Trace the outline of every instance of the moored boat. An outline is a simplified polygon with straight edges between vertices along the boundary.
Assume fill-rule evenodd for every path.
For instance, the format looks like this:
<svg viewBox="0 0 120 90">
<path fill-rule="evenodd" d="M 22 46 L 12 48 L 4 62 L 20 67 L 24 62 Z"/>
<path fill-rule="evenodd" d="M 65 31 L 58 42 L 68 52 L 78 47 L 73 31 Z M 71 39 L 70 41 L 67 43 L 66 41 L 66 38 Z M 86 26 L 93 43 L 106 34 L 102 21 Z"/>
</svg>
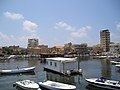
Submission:
<svg viewBox="0 0 120 90">
<path fill-rule="evenodd" d="M 9 70 L 0 70 L 0 74 L 13 74 L 22 73 L 33 72 L 35 68 L 35 65 L 34 67 L 22 68 L 13 69 Z"/>
<path fill-rule="evenodd" d="M 116 67 L 120 68 L 120 64 L 118 64 L 114 66 L 116 66 Z"/>
<path fill-rule="evenodd" d="M 16 87 L 19 87 L 26 90 L 41 90 L 39 87 L 39 85 L 33 81 L 29 80 L 21 80 L 23 81 L 18 81 L 15 83 Z"/>
<path fill-rule="evenodd" d="M 120 61 L 109 61 L 113 64 L 120 64 Z"/>
<path fill-rule="evenodd" d="M 110 80 L 103 77 L 99 78 L 95 78 L 85 79 L 89 84 L 94 86 L 103 88 L 108 89 L 116 90 L 120 90 L 120 81 Z"/>
<path fill-rule="evenodd" d="M 75 90 L 76 88 L 76 86 L 62 83 L 51 81 L 48 80 L 44 82 L 39 82 L 40 87 L 41 87 L 52 90 Z"/>
</svg>

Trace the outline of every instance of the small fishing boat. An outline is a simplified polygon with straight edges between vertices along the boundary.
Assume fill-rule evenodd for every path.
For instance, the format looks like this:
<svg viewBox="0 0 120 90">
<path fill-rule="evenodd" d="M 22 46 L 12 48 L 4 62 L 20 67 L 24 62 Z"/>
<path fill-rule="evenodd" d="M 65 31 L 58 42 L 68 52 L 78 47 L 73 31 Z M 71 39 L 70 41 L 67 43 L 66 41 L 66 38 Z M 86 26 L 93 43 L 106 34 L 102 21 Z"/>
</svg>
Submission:
<svg viewBox="0 0 120 90">
<path fill-rule="evenodd" d="M 26 90 L 41 90 L 39 87 L 39 85 L 33 81 L 29 80 L 21 80 L 23 81 L 18 81 L 15 83 L 16 87 L 19 87 Z"/>
<path fill-rule="evenodd" d="M 110 80 L 103 77 L 99 78 L 95 78 L 85 79 L 89 84 L 97 87 L 108 89 L 116 90 L 120 90 L 120 81 Z"/>
<path fill-rule="evenodd" d="M 120 64 L 120 61 L 109 61 L 113 64 Z"/>
<path fill-rule="evenodd" d="M 46 80 L 48 81 L 42 82 L 37 83 L 41 86 L 40 87 L 52 90 L 72 90 L 76 89 L 76 86 L 62 83 L 52 81 Z"/>
<path fill-rule="evenodd" d="M 33 72 L 35 68 L 35 65 L 34 67 L 24 68 L 20 68 L 8 70 L 0 70 L 0 74 L 13 74 L 22 73 Z"/>
<path fill-rule="evenodd" d="M 120 68 L 120 64 L 118 64 L 114 66 L 116 66 L 116 67 Z"/>
</svg>

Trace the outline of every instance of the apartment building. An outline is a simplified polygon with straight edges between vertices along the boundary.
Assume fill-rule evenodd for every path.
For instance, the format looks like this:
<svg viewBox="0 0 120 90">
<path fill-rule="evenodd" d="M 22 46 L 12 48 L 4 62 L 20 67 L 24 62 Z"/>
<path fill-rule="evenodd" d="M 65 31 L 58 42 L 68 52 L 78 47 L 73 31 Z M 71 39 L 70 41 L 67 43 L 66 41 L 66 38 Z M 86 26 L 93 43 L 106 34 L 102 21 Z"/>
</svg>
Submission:
<svg viewBox="0 0 120 90">
<path fill-rule="evenodd" d="M 104 52 L 108 52 L 109 50 L 110 38 L 110 33 L 108 29 L 107 29 L 100 31 L 100 43 L 102 47 Z"/>
<path fill-rule="evenodd" d="M 28 48 L 35 47 L 39 46 L 38 45 L 38 39 L 34 38 L 32 39 L 28 39 Z"/>
</svg>

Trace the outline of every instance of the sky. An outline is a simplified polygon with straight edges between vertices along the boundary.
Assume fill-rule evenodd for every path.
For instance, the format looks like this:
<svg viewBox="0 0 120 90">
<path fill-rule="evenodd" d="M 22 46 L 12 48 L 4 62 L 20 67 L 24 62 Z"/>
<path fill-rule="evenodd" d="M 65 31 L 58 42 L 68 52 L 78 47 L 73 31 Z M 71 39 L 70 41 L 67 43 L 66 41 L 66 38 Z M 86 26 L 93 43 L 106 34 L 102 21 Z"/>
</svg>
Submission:
<svg viewBox="0 0 120 90">
<path fill-rule="evenodd" d="M 50 47 L 58 45 L 63 47 L 65 43 L 73 42 L 71 43 L 76 44 L 87 43 L 89 47 L 100 43 L 100 31 L 106 29 L 110 30 L 110 36 L 111 42 L 120 42 L 120 0 L 0 0 L 0 46 L 3 46 L 18 45 L 21 47 L 27 47 L 28 39 L 35 38 L 39 39 L 39 44 L 41 45 L 42 44 L 47 45 Z"/>
</svg>

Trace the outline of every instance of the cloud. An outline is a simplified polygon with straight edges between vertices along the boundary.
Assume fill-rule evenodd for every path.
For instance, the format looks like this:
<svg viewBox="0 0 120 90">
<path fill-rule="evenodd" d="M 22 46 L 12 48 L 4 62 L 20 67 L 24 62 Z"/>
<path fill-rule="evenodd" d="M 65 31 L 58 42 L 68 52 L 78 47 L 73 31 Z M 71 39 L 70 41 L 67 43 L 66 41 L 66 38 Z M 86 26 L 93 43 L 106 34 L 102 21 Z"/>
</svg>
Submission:
<svg viewBox="0 0 120 90">
<path fill-rule="evenodd" d="M 75 29 L 75 28 L 63 21 L 61 21 L 57 23 L 56 24 L 54 28 L 57 29 L 63 29 L 67 31 L 74 31 Z"/>
<path fill-rule="evenodd" d="M 27 20 L 23 22 L 23 30 L 30 32 L 36 32 L 36 31 L 38 27 L 38 25 L 37 24 Z"/>
<path fill-rule="evenodd" d="M 13 20 L 19 20 L 24 19 L 23 15 L 22 14 L 9 12 L 8 11 L 4 13 L 5 17 L 9 18 Z"/>
<path fill-rule="evenodd" d="M 1 32 L 0 33 L 0 39 L 9 39 L 9 37 Z"/>
<path fill-rule="evenodd" d="M 6 46 L 15 45 L 19 45 L 21 47 L 26 47 L 28 43 L 28 39 L 31 38 L 35 38 L 39 39 L 40 44 L 41 42 L 41 41 L 40 37 L 36 34 L 27 35 L 21 36 L 9 35 L 3 34 L 1 31 L 0 34 L 0 41 L 1 45 Z"/>
<path fill-rule="evenodd" d="M 112 32 L 110 33 L 110 37 L 112 37 L 112 39 L 117 40 L 117 38 L 119 42 L 120 38 L 120 35 Z"/>
<path fill-rule="evenodd" d="M 79 38 L 87 37 L 88 32 L 91 28 L 91 26 L 84 26 L 86 27 L 81 27 L 80 29 L 73 32 L 71 32 L 71 35 L 74 37 L 81 37 Z"/>
<path fill-rule="evenodd" d="M 63 21 L 59 21 L 61 22 L 56 23 L 54 28 L 57 29 L 62 29 L 70 32 L 70 35 L 74 37 L 79 37 L 80 38 L 87 37 L 88 36 L 88 32 L 91 28 L 91 26 L 88 26 L 82 27 L 78 29 L 77 29 L 74 27 L 70 25 Z"/>
<path fill-rule="evenodd" d="M 120 30 L 120 24 L 119 22 L 116 26 L 117 30 Z"/>
</svg>

